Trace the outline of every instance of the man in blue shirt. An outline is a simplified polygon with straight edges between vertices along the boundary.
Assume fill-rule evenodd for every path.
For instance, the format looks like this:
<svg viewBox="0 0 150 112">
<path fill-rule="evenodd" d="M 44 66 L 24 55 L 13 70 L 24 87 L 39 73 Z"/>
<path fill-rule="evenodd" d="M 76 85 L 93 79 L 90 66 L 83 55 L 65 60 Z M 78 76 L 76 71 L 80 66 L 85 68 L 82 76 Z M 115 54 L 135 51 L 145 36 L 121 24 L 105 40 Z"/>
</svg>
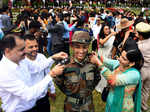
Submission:
<svg viewBox="0 0 150 112">
<path fill-rule="evenodd" d="M 69 36 L 70 38 L 69 33 L 70 31 L 74 30 L 75 26 L 76 26 L 77 22 L 75 23 L 70 27 L 68 26 L 70 14 L 69 13 L 65 13 L 64 16 L 64 20 L 63 21 L 65 32 L 63 36 L 63 38 L 65 45 L 65 52 L 69 54 Z"/>
<path fill-rule="evenodd" d="M 10 28 L 12 24 L 11 23 L 11 19 L 9 15 L 8 16 L 8 12 L 7 9 L 8 11 L 7 7 L 3 7 L 5 8 L 1 9 L 0 20 L 0 28 L 2 28 L 4 32 L 7 32 Z"/>
</svg>

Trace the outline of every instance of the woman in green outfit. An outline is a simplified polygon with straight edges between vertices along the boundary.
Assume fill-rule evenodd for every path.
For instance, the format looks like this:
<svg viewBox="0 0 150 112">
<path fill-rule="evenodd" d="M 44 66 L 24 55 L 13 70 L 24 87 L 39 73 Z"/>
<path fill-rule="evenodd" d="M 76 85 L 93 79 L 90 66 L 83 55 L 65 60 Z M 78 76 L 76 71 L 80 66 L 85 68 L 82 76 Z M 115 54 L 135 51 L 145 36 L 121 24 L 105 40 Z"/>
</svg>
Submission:
<svg viewBox="0 0 150 112">
<path fill-rule="evenodd" d="M 101 70 L 101 74 L 105 77 L 110 86 L 111 86 L 109 92 L 107 99 L 106 106 L 106 112 L 140 112 L 141 106 L 141 79 L 139 70 L 140 70 L 143 64 L 143 57 L 141 53 L 138 49 L 132 49 L 134 50 L 123 51 L 121 55 L 118 59 L 119 60 L 113 60 L 101 57 L 101 60 L 98 58 L 96 53 L 94 52 L 91 56 L 90 58 L 92 63 L 96 64 L 99 68 Z"/>
</svg>

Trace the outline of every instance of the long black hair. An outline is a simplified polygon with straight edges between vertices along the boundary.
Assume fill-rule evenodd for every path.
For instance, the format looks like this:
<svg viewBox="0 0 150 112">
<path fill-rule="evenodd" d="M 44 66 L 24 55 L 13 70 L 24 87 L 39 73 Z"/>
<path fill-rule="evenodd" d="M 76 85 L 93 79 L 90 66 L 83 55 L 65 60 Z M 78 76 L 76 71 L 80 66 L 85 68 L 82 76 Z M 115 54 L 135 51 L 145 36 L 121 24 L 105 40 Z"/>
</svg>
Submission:
<svg viewBox="0 0 150 112">
<path fill-rule="evenodd" d="M 105 37 L 104 30 L 105 26 L 108 26 L 110 30 L 110 26 L 106 24 L 102 24 L 102 27 L 99 34 L 99 38 L 104 39 Z"/>
<path fill-rule="evenodd" d="M 128 50 L 126 55 L 127 59 L 131 62 L 135 62 L 135 65 L 133 67 L 139 70 L 141 69 L 144 63 L 144 59 L 142 54 L 139 49 L 131 49 L 133 50 Z"/>
</svg>

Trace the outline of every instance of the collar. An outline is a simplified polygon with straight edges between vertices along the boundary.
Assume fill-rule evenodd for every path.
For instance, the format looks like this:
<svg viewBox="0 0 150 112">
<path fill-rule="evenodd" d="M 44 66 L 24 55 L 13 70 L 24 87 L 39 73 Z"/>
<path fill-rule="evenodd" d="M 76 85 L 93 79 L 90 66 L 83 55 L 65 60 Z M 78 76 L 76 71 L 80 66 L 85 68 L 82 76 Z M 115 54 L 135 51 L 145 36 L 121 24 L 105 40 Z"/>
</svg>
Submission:
<svg viewBox="0 0 150 112">
<path fill-rule="evenodd" d="M 34 61 L 38 58 L 36 56 L 35 60 L 33 60 L 29 59 L 26 55 L 24 60 L 26 60 L 30 62 L 36 62 Z"/>
<path fill-rule="evenodd" d="M 79 62 L 76 58 L 72 57 L 72 62 L 73 60 L 72 65 L 73 63 L 77 64 L 82 67 L 89 62 L 89 59 L 87 55 L 83 60 L 82 62 Z"/>
</svg>

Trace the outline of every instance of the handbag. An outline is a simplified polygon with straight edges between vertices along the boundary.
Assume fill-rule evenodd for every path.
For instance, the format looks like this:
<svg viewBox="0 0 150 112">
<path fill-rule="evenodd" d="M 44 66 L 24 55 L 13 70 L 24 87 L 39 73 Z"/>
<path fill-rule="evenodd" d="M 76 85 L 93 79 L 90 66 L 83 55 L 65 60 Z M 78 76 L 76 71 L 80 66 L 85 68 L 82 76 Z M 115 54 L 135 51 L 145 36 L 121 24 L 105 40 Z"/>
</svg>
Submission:
<svg viewBox="0 0 150 112">
<path fill-rule="evenodd" d="M 102 90 L 101 98 L 103 102 L 106 102 L 109 92 L 110 87 L 109 86 L 105 86 L 107 87 L 104 87 L 103 92 Z"/>
</svg>

